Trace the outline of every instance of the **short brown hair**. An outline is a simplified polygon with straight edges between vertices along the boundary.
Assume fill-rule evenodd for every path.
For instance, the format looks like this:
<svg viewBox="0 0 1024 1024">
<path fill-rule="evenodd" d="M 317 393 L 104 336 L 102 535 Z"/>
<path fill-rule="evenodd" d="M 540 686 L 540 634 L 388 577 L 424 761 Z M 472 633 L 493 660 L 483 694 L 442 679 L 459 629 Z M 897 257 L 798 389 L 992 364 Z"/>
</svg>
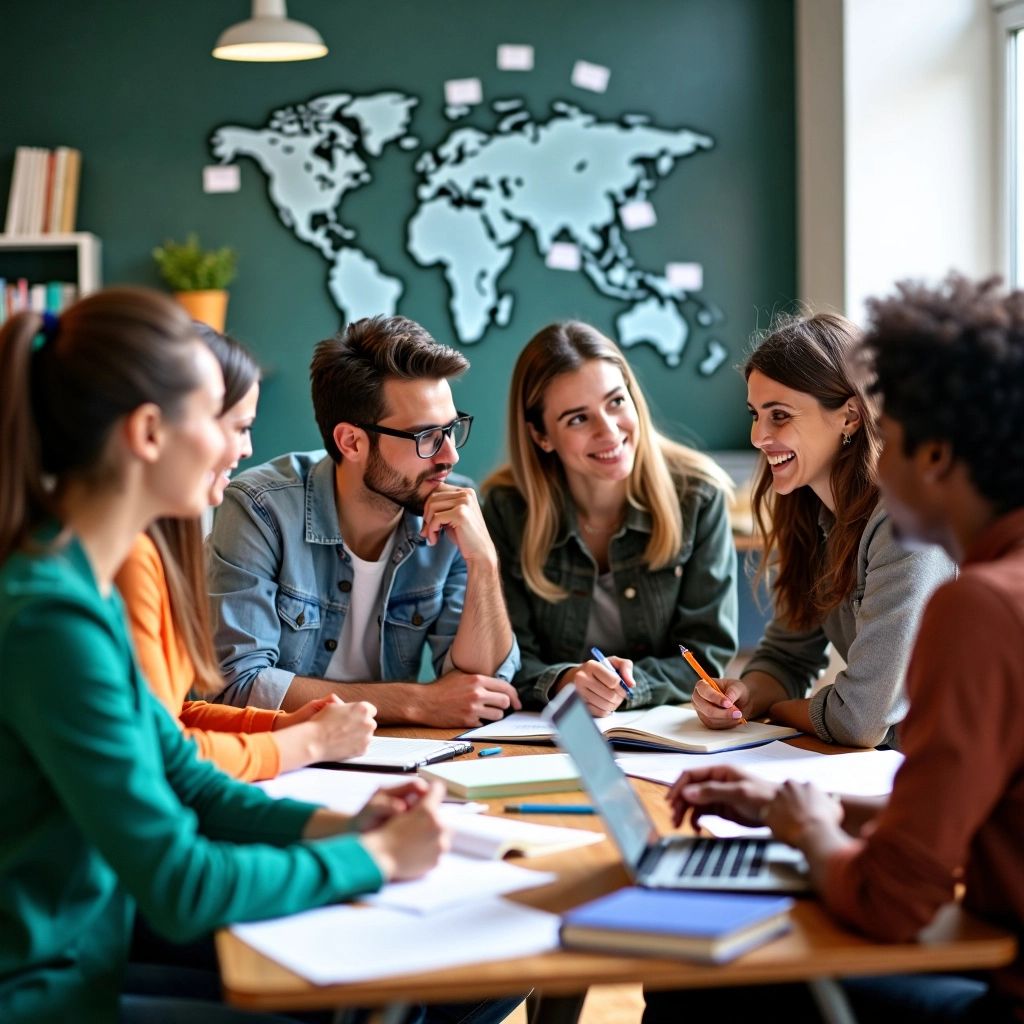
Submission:
<svg viewBox="0 0 1024 1024">
<path fill-rule="evenodd" d="M 469 362 L 455 349 L 440 344 L 420 325 L 407 318 L 396 316 L 361 319 L 330 339 L 323 340 L 316 346 L 310 369 L 311 389 L 315 415 L 325 448 L 335 463 L 342 459 L 333 437 L 337 423 L 376 423 L 386 415 L 383 387 L 385 380 L 435 380 L 455 377 L 468 370 Z"/>
</svg>

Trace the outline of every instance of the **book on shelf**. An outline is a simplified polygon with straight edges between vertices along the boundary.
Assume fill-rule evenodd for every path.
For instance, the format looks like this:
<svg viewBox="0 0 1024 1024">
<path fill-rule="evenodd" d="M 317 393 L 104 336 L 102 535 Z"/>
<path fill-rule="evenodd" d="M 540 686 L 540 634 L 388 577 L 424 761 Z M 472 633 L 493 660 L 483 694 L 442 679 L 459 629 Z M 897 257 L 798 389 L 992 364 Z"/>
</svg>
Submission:
<svg viewBox="0 0 1024 1024">
<path fill-rule="evenodd" d="M 639 748 L 692 753 L 714 753 L 754 746 L 799 735 L 798 729 L 753 721 L 727 730 L 711 730 L 701 723 L 695 711 L 689 706 L 664 705 L 659 707 L 632 711 L 619 711 L 595 720 L 596 725 L 606 738 L 617 743 Z M 554 742 L 554 728 L 537 712 L 516 712 L 501 720 L 461 734 L 461 738 L 477 741 L 527 742 Z"/>
<path fill-rule="evenodd" d="M 469 760 L 420 769 L 419 773 L 424 779 L 442 781 L 450 794 L 474 800 L 525 794 L 575 791 L 581 788 L 579 772 L 572 760 L 566 754 L 542 754 Z"/>
<path fill-rule="evenodd" d="M 595 951 L 673 957 L 705 963 L 724 963 L 785 933 L 791 926 L 789 914 L 794 902 L 787 897 L 722 893 L 681 892 L 628 887 L 587 903 L 563 915 L 559 935 L 565 947 Z"/>
<path fill-rule="evenodd" d="M 14 236 L 29 236 L 73 232 L 75 228 L 81 161 L 81 153 L 76 149 L 61 146 L 54 150 L 37 147 L 17 147 L 5 221 L 5 233 Z"/>
<path fill-rule="evenodd" d="M 78 291 L 76 284 L 68 282 L 52 281 L 44 283 L 30 283 L 25 277 L 10 281 L 0 276 L 0 325 L 16 313 L 28 310 L 40 313 L 47 312 L 58 314 L 77 299 Z"/>
</svg>

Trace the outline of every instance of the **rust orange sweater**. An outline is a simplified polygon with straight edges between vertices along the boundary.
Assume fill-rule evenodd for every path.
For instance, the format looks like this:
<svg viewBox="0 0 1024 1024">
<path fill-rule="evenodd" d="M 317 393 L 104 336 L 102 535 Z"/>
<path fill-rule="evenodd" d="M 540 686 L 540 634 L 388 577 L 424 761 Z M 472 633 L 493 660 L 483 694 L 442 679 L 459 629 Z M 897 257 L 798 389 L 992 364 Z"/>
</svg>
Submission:
<svg viewBox="0 0 1024 1024">
<path fill-rule="evenodd" d="M 963 563 L 961 577 L 937 590 L 925 609 L 906 678 L 910 710 L 899 731 L 906 760 L 897 775 L 888 805 L 868 828 L 857 845 L 830 860 L 823 896 L 833 911 L 867 933 L 892 942 L 910 939 L 954 893 L 955 883 L 964 881 L 964 905 L 976 914 L 1024 936 L 1024 714 L 1024 508 L 1000 518 L 975 542 Z M 1024 946 L 1015 963 L 995 974 L 994 984 L 1012 999 L 1017 1019 L 1024 1021 Z"/>
<path fill-rule="evenodd" d="M 165 572 L 157 548 L 147 535 L 141 533 L 115 579 L 124 601 L 136 650 L 137 661 L 153 692 L 197 746 L 201 757 L 211 761 L 232 777 L 246 781 L 271 778 L 278 774 L 280 762 L 278 748 L 270 733 L 280 712 L 253 708 L 241 708 L 185 699 L 194 681 L 194 667 L 173 622 Z"/>
</svg>

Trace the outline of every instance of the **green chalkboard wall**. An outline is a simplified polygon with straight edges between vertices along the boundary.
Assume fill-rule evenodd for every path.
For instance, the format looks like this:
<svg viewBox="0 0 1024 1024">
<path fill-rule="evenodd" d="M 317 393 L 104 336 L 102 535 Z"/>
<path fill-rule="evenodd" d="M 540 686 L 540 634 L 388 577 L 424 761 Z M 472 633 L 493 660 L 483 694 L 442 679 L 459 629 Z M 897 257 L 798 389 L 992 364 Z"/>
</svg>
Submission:
<svg viewBox="0 0 1024 1024">
<path fill-rule="evenodd" d="M 242 189 L 235 194 L 205 195 L 201 169 L 214 161 L 207 142 L 214 129 L 227 123 L 261 128 L 272 111 L 326 93 L 396 90 L 419 98 L 411 130 L 429 148 L 458 126 L 444 116 L 443 85 L 447 79 L 479 77 L 487 100 L 519 96 L 536 119 L 549 117 L 553 100 L 569 101 L 605 121 L 643 113 L 656 126 L 707 133 L 714 148 L 679 161 L 651 194 L 658 225 L 628 234 L 629 247 L 639 266 L 661 273 L 667 260 L 692 260 L 704 265 L 704 298 L 721 316 L 710 328 L 695 325 L 678 366 L 670 368 L 652 346 L 639 345 L 628 352 L 664 428 L 707 448 L 745 447 L 747 429 L 740 378 L 732 369 L 753 331 L 795 296 L 795 143 L 792 0 L 377 0 L 373 3 L 292 0 L 289 13 L 316 26 L 332 50 L 324 61 L 277 65 L 229 64 L 208 56 L 220 30 L 248 14 L 245 0 L 177 4 L 115 0 L 53 3 L 13 0 L 5 6 L 0 44 L 0 79 L 4 111 L 0 139 L 0 201 L 6 197 L 15 145 L 76 145 L 85 157 L 78 224 L 103 238 L 105 282 L 157 283 L 149 253 L 155 243 L 196 229 L 209 245 L 231 244 L 240 251 L 240 275 L 232 290 L 228 327 L 251 346 L 269 369 L 255 440 L 257 458 L 319 444 L 309 404 L 306 369 L 312 344 L 339 327 L 339 313 L 327 290 L 327 263 L 283 226 L 268 198 L 266 177 L 251 159 L 239 159 Z M 502 456 L 504 394 L 517 351 L 534 330 L 551 320 L 578 315 L 611 334 L 626 305 L 599 294 L 583 274 L 549 270 L 525 234 L 499 283 L 516 297 L 512 319 L 464 347 L 473 369 L 457 390 L 457 403 L 478 416 L 473 440 L 464 451 L 463 469 L 481 477 Z M 412 167 L 417 155 L 392 145 L 374 162 L 373 185 L 345 196 L 344 221 L 406 287 L 397 309 L 425 324 L 438 339 L 456 343 L 442 270 L 419 266 L 405 249 L 405 233 L 416 204 Z M 536 68 L 529 74 L 497 71 L 494 52 L 500 43 L 533 44 Z M 580 58 L 612 69 L 608 90 L 598 95 L 570 85 L 570 72 Z M 707 378 L 696 371 L 712 336 L 729 350 L 724 366 Z M 485 106 L 457 124 L 494 120 Z"/>
</svg>

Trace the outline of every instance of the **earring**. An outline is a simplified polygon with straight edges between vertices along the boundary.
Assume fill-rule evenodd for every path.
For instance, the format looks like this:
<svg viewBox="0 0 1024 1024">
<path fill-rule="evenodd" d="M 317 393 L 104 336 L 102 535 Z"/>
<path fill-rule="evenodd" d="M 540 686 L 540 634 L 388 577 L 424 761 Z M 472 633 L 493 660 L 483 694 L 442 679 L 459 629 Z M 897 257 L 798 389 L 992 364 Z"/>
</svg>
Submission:
<svg viewBox="0 0 1024 1024">
<path fill-rule="evenodd" d="M 851 444 L 852 438 L 850 434 L 844 432 L 842 435 L 842 446 L 845 447 L 849 446 Z"/>
</svg>

